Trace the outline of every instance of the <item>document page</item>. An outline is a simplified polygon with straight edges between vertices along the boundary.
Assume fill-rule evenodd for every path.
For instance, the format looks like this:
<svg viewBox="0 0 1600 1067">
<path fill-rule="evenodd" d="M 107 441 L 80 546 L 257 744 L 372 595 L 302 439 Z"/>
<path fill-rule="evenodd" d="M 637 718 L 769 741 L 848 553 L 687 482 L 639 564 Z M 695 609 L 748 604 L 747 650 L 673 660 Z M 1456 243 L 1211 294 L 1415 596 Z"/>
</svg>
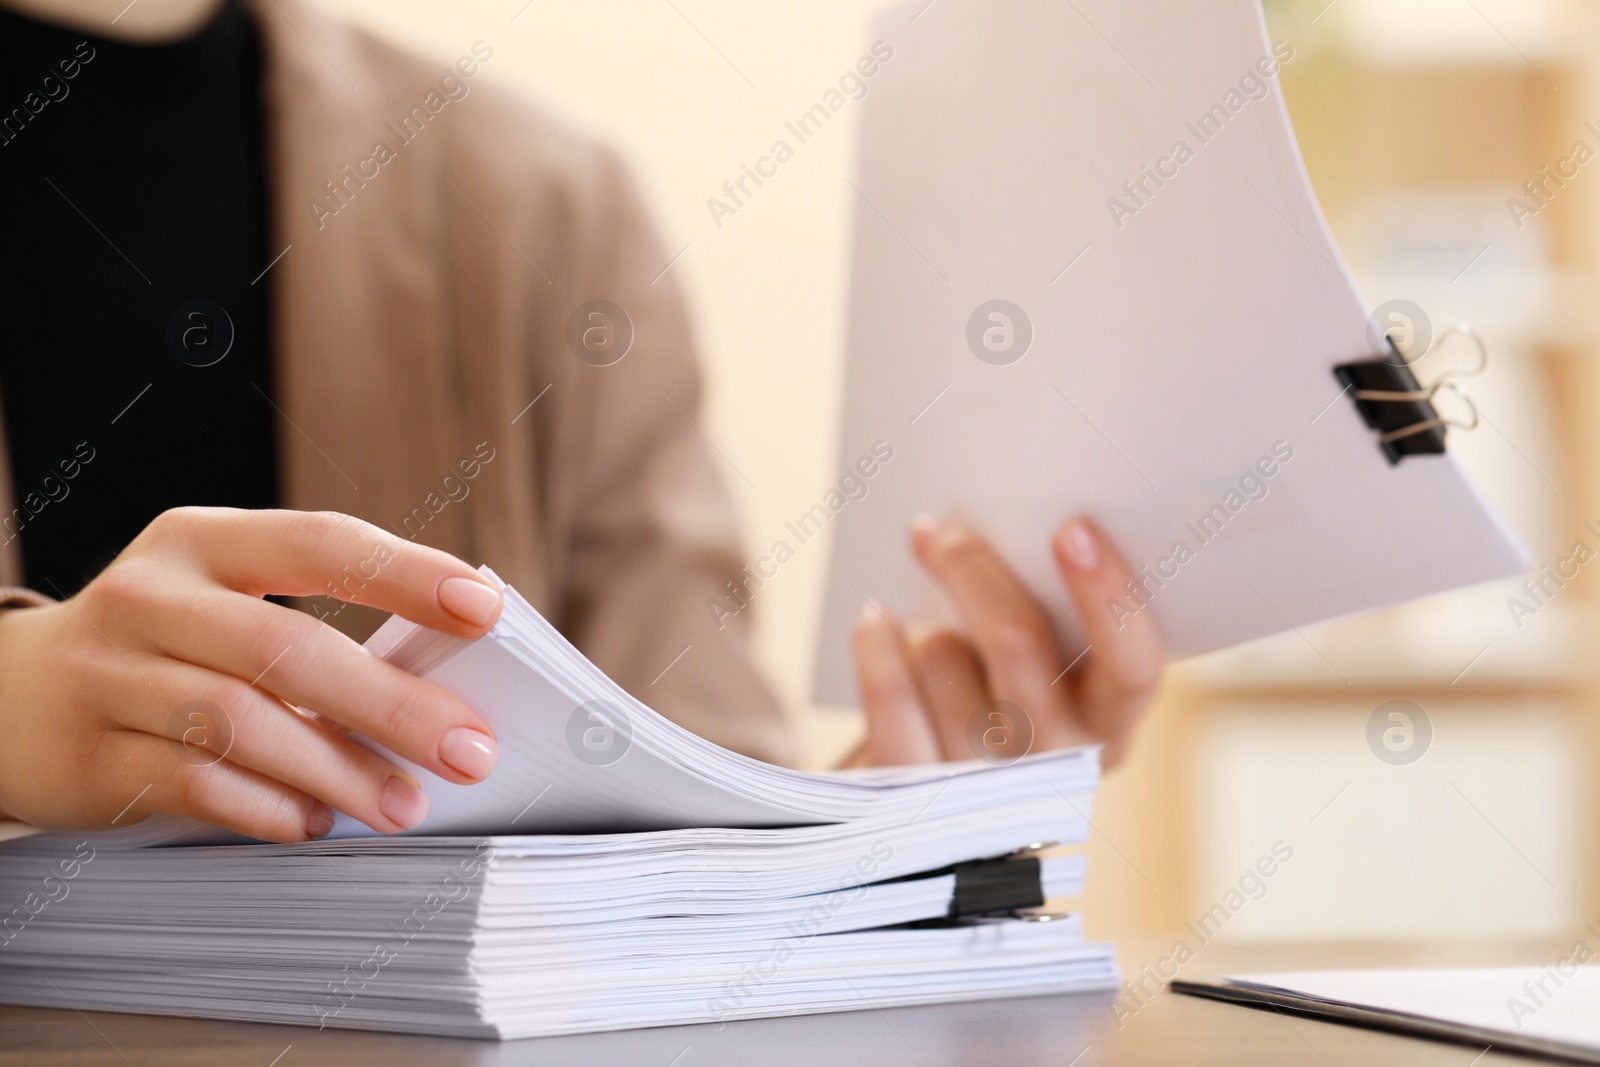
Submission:
<svg viewBox="0 0 1600 1067">
<path fill-rule="evenodd" d="M 1411 456 L 1392 466 L 1331 371 L 1335 364 L 1383 356 L 1382 342 L 1319 213 L 1284 106 L 1278 73 L 1298 60 L 1290 43 L 1270 41 L 1256 0 L 1181 6 L 1151 0 L 949 0 L 896 8 L 873 31 L 891 51 L 863 104 L 840 462 L 873 461 L 868 493 L 808 523 L 834 537 L 815 684 L 823 703 L 854 703 L 847 633 L 865 597 L 904 613 L 940 613 L 945 607 L 906 549 L 908 525 L 918 513 L 961 517 L 988 536 L 1051 612 L 1069 651 L 1083 639 L 1048 551 L 1048 537 L 1062 520 L 1083 512 L 1100 523 L 1137 575 L 1138 586 L 1103 608 L 1120 620 L 1151 611 L 1174 654 L 1193 654 L 1317 621 L 1519 572 L 1526 554 L 1448 454 Z"/>
<path fill-rule="evenodd" d="M 1372 1025 L 1386 1022 L 1394 1028 L 1422 1032 L 1439 1037 L 1480 1040 L 1503 1047 L 1600 1062 L 1600 968 L 1565 960 L 1540 968 L 1429 969 L 1328 971 L 1231 976 L 1222 984 L 1204 983 L 1194 991 L 1202 995 L 1229 990 L 1286 995 L 1308 1009 L 1342 1018 L 1337 1009 L 1352 1008 L 1362 1013 L 1347 1020 Z"/>
</svg>

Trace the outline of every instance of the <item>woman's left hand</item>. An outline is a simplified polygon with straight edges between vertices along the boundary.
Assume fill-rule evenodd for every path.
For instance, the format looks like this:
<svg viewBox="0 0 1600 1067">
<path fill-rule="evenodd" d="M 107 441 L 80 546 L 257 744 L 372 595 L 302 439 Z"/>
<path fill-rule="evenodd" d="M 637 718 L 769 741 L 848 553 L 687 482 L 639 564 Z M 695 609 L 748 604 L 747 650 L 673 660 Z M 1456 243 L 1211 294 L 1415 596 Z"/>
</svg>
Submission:
<svg viewBox="0 0 1600 1067">
<path fill-rule="evenodd" d="M 920 519 L 911 528 L 912 550 L 957 607 L 966 629 L 903 625 L 878 604 L 865 605 L 854 630 L 854 649 L 868 727 L 864 762 L 876 765 L 973 759 L 1007 763 L 1031 750 L 1103 742 L 1103 764 L 1111 767 L 1126 755 L 1134 725 L 1155 694 L 1166 653 L 1148 611 L 1114 618 L 1108 604 L 1123 597 L 1131 573 L 1092 523 L 1079 517 L 1061 525 L 1051 540 L 1051 550 L 1089 642 L 1088 650 L 1061 650 L 1044 611 L 978 533 L 961 522 Z"/>
</svg>

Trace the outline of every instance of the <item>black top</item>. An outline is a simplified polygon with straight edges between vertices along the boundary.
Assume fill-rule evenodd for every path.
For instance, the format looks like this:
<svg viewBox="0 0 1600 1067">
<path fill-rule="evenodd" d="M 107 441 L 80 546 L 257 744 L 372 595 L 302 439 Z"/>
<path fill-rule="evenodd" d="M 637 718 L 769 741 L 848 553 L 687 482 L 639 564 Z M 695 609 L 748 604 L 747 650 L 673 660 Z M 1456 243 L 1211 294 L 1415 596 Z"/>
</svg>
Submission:
<svg viewBox="0 0 1600 1067">
<path fill-rule="evenodd" d="M 259 83 L 260 49 L 254 25 L 232 0 L 211 23 L 190 39 L 154 47 L 114 43 L 0 11 L 0 357 L 0 388 L 17 510 L 0 518 L 0 544 L 20 536 L 28 586 L 48 594 L 72 595 L 161 512 L 181 504 L 274 507 L 277 497 L 269 334 L 270 248 Z"/>
</svg>

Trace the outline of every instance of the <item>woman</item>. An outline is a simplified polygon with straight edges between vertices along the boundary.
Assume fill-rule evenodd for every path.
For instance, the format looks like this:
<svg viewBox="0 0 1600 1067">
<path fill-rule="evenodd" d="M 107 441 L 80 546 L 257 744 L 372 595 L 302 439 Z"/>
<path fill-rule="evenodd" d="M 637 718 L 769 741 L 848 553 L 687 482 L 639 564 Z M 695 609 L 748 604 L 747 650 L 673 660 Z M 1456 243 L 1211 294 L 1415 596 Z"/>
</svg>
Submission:
<svg viewBox="0 0 1600 1067">
<path fill-rule="evenodd" d="M 103 828 L 175 811 L 269 841 L 325 835 L 337 808 L 386 833 L 418 825 L 428 801 L 408 774 L 344 736 L 355 729 L 454 783 L 482 781 L 498 759 L 492 730 L 456 697 L 371 657 L 345 633 L 371 629 L 360 604 L 462 636 L 480 635 L 498 619 L 501 598 L 463 559 L 488 561 L 614 678 L 675 720 L 729 747 L 775 762 L 790 756 L 780 714 L 751 661 L 742 625 L 713 627 L 704 607 L 740 570 L 731 510 L 695 420 L 700 386 L 684 313 L 626 174 L 613 155 L 479 80 L 494 45 L 477 41 L 449 65 L 413 58 L 291 0 L 0 0 L 0 180 L 8 200 L 0 384 L 7 452 L 0 470 L 0 706 L 0 815 L 41 828 Z M 967 757 L 966 722 L 986 700 L 1008 699 L 1032 718 L 1038 746 L 1106 740 L 1115 759 L 1159 676 L 1161 646 L 1145 615 L 1116 630 L 1102 609 L 1128 575 L 1088 522 L 1066 523 L 1054 552 L 1091 633 L 1093 651 L 1068 674 L 1043 615 L 993 553 L 965 526 L 926 520 L 911 532 L 912 547 L 963 613 L 966 631 L 911 630 L 874 608 L 864 612 L 854 640 L 869 728 L 864 757 L 878 763 Z M 191 735 L 194 702 L 219 708 L 230 729 Z M 178 738 L 212 747 L 221 760 L 186 760 Z M 309 614 L 268 598 L 311 597 Z"/>
</svg>

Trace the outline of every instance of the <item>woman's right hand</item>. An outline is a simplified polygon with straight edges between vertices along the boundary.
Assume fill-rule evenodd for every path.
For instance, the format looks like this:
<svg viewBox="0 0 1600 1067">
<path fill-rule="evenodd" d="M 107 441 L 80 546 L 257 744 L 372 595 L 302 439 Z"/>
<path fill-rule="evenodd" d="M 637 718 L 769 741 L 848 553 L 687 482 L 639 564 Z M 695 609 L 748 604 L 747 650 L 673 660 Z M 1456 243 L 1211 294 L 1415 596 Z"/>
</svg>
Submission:
<svg viewBox="0 0 1600 1067">
<path fill-rule="evenodd" d="M 187 815 L 252 837 L 284 843 L 326 835 L 337 808 L 380 832 L 397 832 L 421 823 L 429 804 L 411 775 L 343 734 L 354 730 L 453 783 L 479 782 L 494 768 L 499 749 L 489 724 L 457 697 L 384 661 L 308 614 L 265 601 L 264 596 L 336 595 L 457 636 L 480 637 L 500 617 L 501 595 L 461 560 L 336 513 L 183 508 L 162 513 L 85 589 L 61 604 L 0 610 L 0 814 L 46 829 L 106 829 L 128 825 L 156 812 Z"/>
</svg>

